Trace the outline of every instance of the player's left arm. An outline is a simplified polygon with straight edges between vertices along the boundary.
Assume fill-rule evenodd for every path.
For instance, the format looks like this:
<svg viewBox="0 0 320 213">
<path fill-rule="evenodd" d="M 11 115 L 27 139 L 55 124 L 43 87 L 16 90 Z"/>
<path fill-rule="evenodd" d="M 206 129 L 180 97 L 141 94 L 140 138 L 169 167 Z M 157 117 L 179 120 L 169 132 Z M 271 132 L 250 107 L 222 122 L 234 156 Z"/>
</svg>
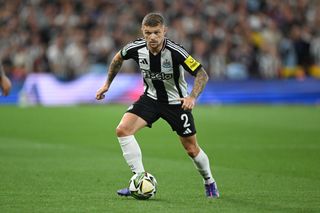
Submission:
<svg viewBox="0 0 320 213">
<path fill-rule="evenodd" d="M 182 108 L 185 110 L 190 110 L 194 108 L 196 101 L 196 100 L 203 90 L 207 83 L 209 79 L 209 78 L 206 71 L 205 71 L 202 66 L 198 71 L 195 77 L 194 84 L 191 92 L 189 96 L 179 99 L 183 102 L 182 104 Z"/>
</svg>

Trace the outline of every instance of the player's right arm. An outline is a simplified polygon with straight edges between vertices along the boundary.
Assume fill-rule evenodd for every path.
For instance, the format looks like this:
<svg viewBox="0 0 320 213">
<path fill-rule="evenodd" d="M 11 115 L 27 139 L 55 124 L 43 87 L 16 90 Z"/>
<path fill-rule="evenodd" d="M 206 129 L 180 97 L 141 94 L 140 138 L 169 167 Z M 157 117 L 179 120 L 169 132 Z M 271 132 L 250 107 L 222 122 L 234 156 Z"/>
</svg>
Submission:
<svg viewBox="0 0 320 213">
<path fill-rule="evenodd" d="M 5 74 L 1 61 L 0 62 L 0 89 L 1 89 L 4 96 L 7 96 L 9 94 L 11 87 L 11 82 L 7 76 Z"/>
<path fill-rule="evenodd" d="M 105 93 L 108 91 L 111 84 L 113 80 L 119 71 L 122 65 L 123 61 L 123 59 L 120 52 L 118 52 L 113 58 L 109 67 L 108 73 L 106 81 L 101 88 L 97 91 L 96 95 L 96 99 L 99 100 L 103 99 L 105 97 L 104 93 Z"/>
</svg>

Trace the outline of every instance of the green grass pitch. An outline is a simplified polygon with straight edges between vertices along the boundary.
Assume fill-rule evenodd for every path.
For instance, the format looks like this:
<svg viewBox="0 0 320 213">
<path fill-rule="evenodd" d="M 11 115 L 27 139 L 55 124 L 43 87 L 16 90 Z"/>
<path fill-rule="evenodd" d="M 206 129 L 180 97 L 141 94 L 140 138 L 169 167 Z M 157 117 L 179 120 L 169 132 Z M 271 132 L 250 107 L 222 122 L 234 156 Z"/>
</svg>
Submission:
<svg viewBox="0 0 320 213">
<path fill-rule="evenodd" d="M 207 199 L 204 195 L 202 181 L 175 134 L 165 122 L 159 121 L 151 129 L 145 128 L 136 136 L 142 149 L 145 168 L 156 177 L 159 184 L 157 198 L 144 201 L 138 201 L 132 198 L 123 198 L 116 195 L 116 190 L 126 186 L 131 174 L 124 160 L 115 135 L 115 128 L 126 108 L 122 105 L 105 105 L 100 106 L 56 107 L 47 108 L 41 107 L 21 108 L 10 106 L 0 106 L 0 212 L 8 213 L 13 212 L 47 212 L 71 213 L 90 212 L 221 212 L 320 212 L 320 107 L 313 106 L 197 106 L 194 111 L 198 134 L 199 143 L 209 156 L 221 194 L 221 199 Z"/>
</svg>

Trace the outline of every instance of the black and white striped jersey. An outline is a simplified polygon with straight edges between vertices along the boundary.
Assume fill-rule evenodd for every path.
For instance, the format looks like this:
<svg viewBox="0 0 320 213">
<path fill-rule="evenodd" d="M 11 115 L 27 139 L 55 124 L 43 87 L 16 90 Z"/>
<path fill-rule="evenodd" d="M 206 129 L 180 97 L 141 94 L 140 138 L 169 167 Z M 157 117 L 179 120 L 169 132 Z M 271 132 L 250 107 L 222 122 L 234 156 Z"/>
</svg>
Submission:
<svg viewBox="0 0 320 213">
<path fill-rule="evenodd" d="M 121 51 L 121 55 L 124 60 L 130 59 L 134 59 L 139 66 L 143 76 L 144 84 L 144 94 L 155 100 L 157 100 L 163 103 L 174 104 L 178 104 L 182 103 L 176 99 L 188 96 L 187 85 L 185 80 L 184 73 L 186 71 L 195 76 L 202 65 L 194 59 L 192 57 L 183 47 L 175 43 L 169 39 L 165 38 L 163 47 L 160 53 L 156 55 L 151 54 L 147 47 L 145 39 L 138 39 L 126 45 Z"/>
</svg>

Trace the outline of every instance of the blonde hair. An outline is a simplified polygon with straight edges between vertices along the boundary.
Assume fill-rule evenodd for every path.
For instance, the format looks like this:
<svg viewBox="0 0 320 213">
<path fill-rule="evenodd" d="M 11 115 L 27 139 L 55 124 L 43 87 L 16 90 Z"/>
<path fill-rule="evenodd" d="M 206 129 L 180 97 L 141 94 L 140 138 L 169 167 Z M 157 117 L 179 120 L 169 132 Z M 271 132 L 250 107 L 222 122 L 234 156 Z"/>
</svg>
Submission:
<svg viewBox="0 0 320 213">
<path fill-rule="evenodd" d="M 153 27 L 160 25 L 158 24 L 163 25 L 165 25 L 164 17 L 159 13 L 150 13 L 148 14 L 144 17 L 142 22 L 142 26 L 146 26 Z"/>
</svg>

